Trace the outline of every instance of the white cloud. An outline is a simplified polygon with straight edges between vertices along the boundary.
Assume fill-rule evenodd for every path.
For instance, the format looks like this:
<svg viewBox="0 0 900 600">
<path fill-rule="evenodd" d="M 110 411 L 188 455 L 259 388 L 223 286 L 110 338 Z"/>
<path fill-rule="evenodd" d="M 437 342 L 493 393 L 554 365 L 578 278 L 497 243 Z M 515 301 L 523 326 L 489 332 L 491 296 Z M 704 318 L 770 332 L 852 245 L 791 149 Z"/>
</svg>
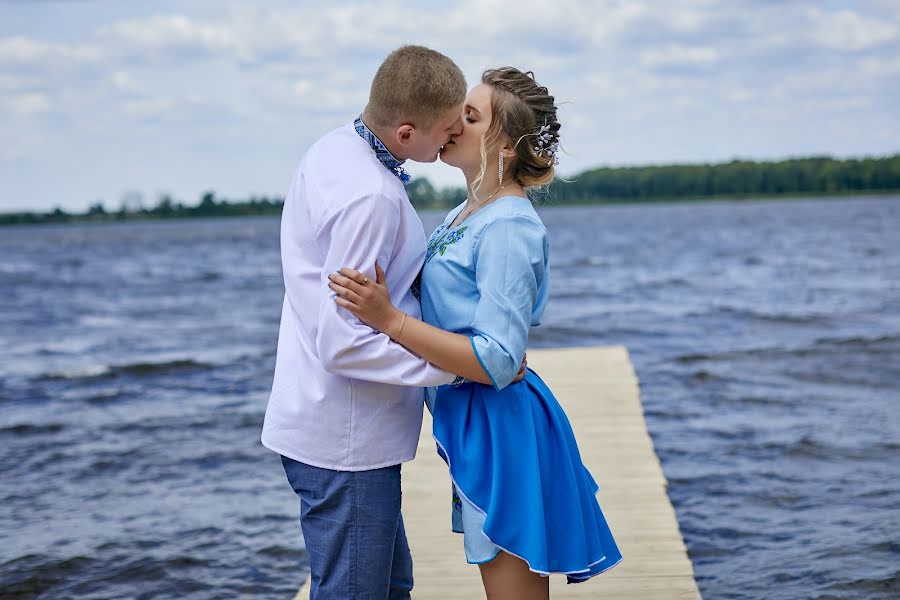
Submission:
<svg viewBox="0 0 900 600">
<path fill-rule="evenodd" d="M 17 93 L 26 91 L 30 91 L 40 86 L 41 82 L 39 78 L 32 75 L 22 74 L 4 74 L 0 73 L 0 93 Z"/>
<path fill-rule="evenodd" d="M 136 53 L 156 53 L 193 54 L 197 55 L 214 54 L 234 47 L 235 41 L 231 31 L 225 26 L 199 23 L 183 15 L 172 15 L 154 16 L 148 19 L 124 21 L 116 23 L 103 32 L 119 45 Z"/>
<path fill-rule="evenodd" d="M 291 87 L 291 91 L 296 98 L 305 98 L 313 91 L 315 87 L 312 81 L 306 79 L 295 82 Z"/>
<path fill-rule="evenodd" d="M 134 97 L 146 94 L 144 87 L 137 83 L 133 76 L 127 72 L 123 71 L 115 71 L 109 75 L 109 81 L 111 85 L 116 91 L 124 96 Z"/>
<path fill-rule="evenodd" d="M 811 35 L 814 40 L 826 47 L 840 51 L 858 51 L 872 48 L 898 39 L 898 24 L 878 18 L 865 17 L 856 12 L 846 9 L 831 13 L 827 13 L 817 8 L 811 8 L 808 13 L 812 27 Z"/>
<path fill-rule="evenodd" d="M 58 43 L 47 43 L 21 36 L 0 39 L 0 67 L 7 68 L 43 66 L 61 66 L 94 63 L 101 61 L 104 57 L 102 50 L 94 45 L 69 45 Z"/>
<path fill-rule="evenodd" d="M 50 111 L 52 106 L 50 100 L 45 94 L 35 93 L 12 94 L 5 98 L 7 109 L 20 116 L 27 116 Z"/>
<path fill-rule="evenodd" d="M 153 118 L 161 118 L 172 111 L 178 105 L 173 98 L 155 97 L 144 98 L 124 101 L 121 105 L 122 111 L 125 115 L 142 119 Z"/>
<path fill-rule="evenodd" d="M 641 62 L 648 67 L 696 66 L 705 66 L 715 64 L 719 59 L 719 52 L 713 47 L 691 47 L 675 45 L 663 48 L 650 49 L 642 53 Z"/>
<path fill-rule="evenodd" d="M 885 77 L 897 76 L 900 72 L 900 55 L 885 57 L 868 57 L 861 60 L 859 64 L 862 73 L 869 77 L 870 80 Z"/>
</svg>

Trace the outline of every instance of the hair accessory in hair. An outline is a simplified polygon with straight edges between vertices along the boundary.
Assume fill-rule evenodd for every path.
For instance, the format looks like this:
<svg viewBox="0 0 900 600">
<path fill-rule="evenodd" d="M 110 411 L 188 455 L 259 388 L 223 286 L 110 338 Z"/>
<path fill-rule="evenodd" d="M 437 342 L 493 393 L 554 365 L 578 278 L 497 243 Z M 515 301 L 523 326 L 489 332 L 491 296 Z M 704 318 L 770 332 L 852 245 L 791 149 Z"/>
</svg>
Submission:
<svg viewBox="0 0 900 600">
<path fill-rule="evenodd" d="M 538 133 L 538 139 L 534 150 L 538 156 L 544 156 L 545 151 L 549 160 L 554 165 L 559 165 L 559 160 L 557 154 L 559 144 L 558 140 L 552 141 L 553 135 L 550 130 L 551 128 L 545 119 L 545 123 L 540 129 Z"/>
</svg>

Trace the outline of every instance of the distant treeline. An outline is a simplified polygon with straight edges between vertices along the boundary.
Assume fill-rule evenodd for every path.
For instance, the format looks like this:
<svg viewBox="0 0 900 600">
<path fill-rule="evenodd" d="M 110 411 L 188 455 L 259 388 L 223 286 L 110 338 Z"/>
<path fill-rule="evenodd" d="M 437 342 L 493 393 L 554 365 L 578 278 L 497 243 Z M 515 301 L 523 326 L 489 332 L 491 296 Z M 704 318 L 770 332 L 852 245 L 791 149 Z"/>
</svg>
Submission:
<svg viewBox="0 0 900 600">
<path fill-rule="evenodd" d="M 190 207 L 175 201 L 169 195 L 163 195 L 154 208 L 137 207 L 134 202 L 123 203 L 119 209 L 109 212 L 100 201 L 96 203 L 83 213 L 69 213 L 59 208 L 49 213 L 36 213 L 32 212 L 0 214 L 0 225 L 5 224 L 53 223 L 68 222 L 144 220 L 153 219 L 169 219 L 280 214 L 284 201 L 279 198 L 256 197 L 243 201 L 230 201 L 226 199 L 216 199 L 214 192 L 208 191 L 202 195 L 199 204 Z"/>
<path fill-rule="evenodd" d="M 626 201 L 632 202 L 711 198 L 768 197 L 781 195 L 854 194 L 900 191 L 900 153 L 889 157 L 839 160 L 828 157 L 815 157 L 773 161 L 754 161 L 734 160 L 726 163 L 623 167 L 603 167 L 584 172 L 565 181 L 556 179 L 544 196 L 551 204 L 597 204 Z M 231 201 L 217 197 L 210 191 L 204 194 L 196 206 L 187 206 L 164 194 L 153 208 L 147 208 L 124 201 L 118 210 L 108 211 L 101 202 L 94 203 L 85 213 L 69 213 L 59 208 L 49 213 L 28 212 L 0 214 L 0 224 L 43 223 L 85 221 L 110 221 L 280 214 L 283 198 L 256 197 L 242 201 Z M 406 188 L 412 203 L 416 208 L 451 208 L 466 199 L 466 191 L 464 187 L 436 189 L 426 178 L 416 178 Z"/>
<path fill-rule="evenodd" d="M 692 198 L 862 193 L 900 190 L 900 154 L 889 157 L 839 160 L 828 157 L 815 157 L 763 162 L 736 160 L 726 163 L 612 168 L 608 167 L 593 169 L 580 174 L 570 182 L 556 181 L 551 187 L 550 197 L 561 203 L 590 203 L 599 200 L 646 200 Z"/>
</svg>

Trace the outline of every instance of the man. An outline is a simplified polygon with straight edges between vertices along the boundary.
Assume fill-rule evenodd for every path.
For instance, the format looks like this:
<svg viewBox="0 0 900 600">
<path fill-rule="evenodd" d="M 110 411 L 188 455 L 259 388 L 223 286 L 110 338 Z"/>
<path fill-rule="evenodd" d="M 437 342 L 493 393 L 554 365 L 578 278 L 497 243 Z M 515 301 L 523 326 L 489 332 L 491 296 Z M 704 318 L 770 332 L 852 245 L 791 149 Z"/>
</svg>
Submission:
<svg viewBox="0 0 900 600">
<path fill-rule="evenodd" d="M 452 383 L 457 377 L 433 366 L 367 326 L 334 302 L 326 277 L 344 265 L 358 268 L 374 280 L 376 259 L 384 269 L 395 306 L 416 317 L 421 309 L 411 290 L 424 261 L 426 242 L 422 224 L 403 189 L 410 176 L 401 166 L 406 159 L 432 163 L 451 136 L 459 133 L 466 85 L 462 71 L 446 56 L 421 46 L 404 46 L 392 52 L 378 69 L 371 86 L 369 102 L 360 118 L 323 136 L 306 153 L 296 171 L 284 202 L 281 226 L 281 254 L 286 291 L 281 318 L 274 379 L 262 433 L 262 444 L 280 454 L 289 482 L 301 500 L 301 526 L 310 562 L 312 600 L 408 598 L 412 585 L 412 564 L 401 515 L 400 464 L 414 458 L 421 426 L 424 387 Z"/>
</svg>

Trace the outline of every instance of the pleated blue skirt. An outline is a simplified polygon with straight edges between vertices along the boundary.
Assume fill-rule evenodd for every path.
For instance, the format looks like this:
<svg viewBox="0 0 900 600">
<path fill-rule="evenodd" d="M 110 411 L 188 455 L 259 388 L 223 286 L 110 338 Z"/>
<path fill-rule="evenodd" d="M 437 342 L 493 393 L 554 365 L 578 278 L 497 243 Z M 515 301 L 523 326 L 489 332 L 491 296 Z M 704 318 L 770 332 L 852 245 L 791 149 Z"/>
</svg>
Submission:
<svg viewBox="0 0 900 600">
<path fill-rule="evenodd" d="M 570 583 L 583 581 L 612 567 L 622 558 L 596 498 L 597 484 L 582 462 L 568 418 L 547 386 L 533 370 L 528 369 L 525 379 L 498 391 L 489 386 L 475 383 L 439 387 L 432 402 L 433 432 L 441 456 L 447 463 L 454 486 L 464 500 L 483 515 L 483 534 L 491 544 L 526 561 L 532 571 L 546 575 L 553 573 L 566 574 Z"/>
</svg>

